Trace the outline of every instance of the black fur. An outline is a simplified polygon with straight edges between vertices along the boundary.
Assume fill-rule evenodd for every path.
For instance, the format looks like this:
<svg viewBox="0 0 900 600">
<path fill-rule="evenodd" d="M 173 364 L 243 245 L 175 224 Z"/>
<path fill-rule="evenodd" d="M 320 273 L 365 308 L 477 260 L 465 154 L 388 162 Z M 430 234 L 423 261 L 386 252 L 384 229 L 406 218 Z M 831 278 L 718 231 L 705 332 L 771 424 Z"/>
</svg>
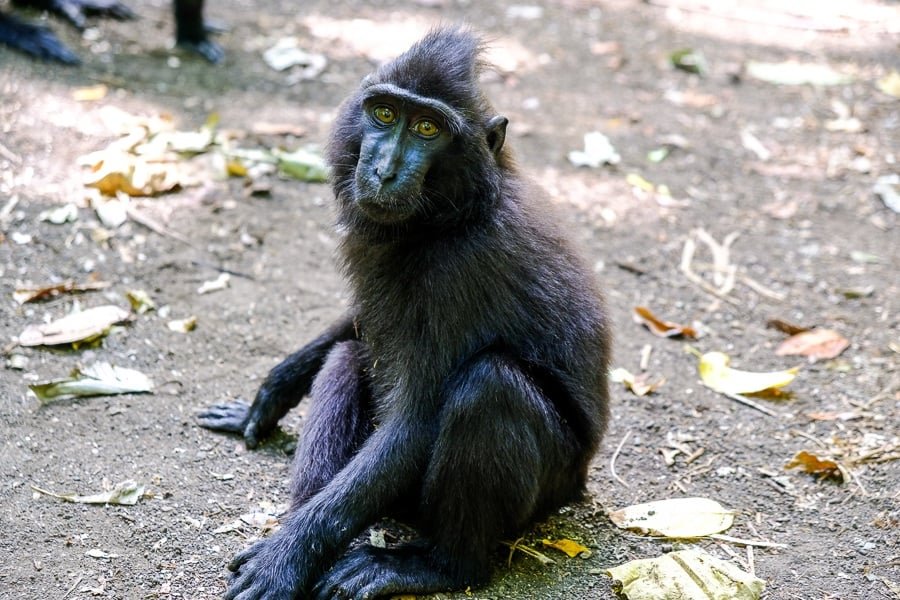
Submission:
<svg viewBox="0 0 900 600">
<path fill-rule="evenodd" d="M 68 64 L 79 64 L 79 58 L 59 40 L 50 29 L 24 22 L 12 15 L 0 12 L 0 42 L 37 58 Z M 221 61 L 225 54 L 220 46 L 208 39 L 206 27 L 203 20 L 203 0 L 174 0 L 173 4 L 176 26 L 176 42 L 181 46 L 194 51 L 213 63 Z M 86 16 L 99 15 L 124 20 L 136 18 L 134 12 L 117 0 L 13 0 L 14 5 L 44 10 L 58 14 L 80 30 L 86 28 Z"/>
<path fill-rule="evenodd" d="M 235 572 L 226 599 L 357 598 L 458 589 L 488 581 L 489 554 L 498 540 L 577 497 L 583 490 L 589 463 L 598 446 L 607 421 L 607 371 L 609 344 L 605 314 L 589 273 L 537 207 L 502 146 L 506 119 L 497 118 L 478 87 L 480 41 L 466 29 L 436 29 L 408 51 L 370 76 L 340 110 L 328 150 L 343 236 L 340 255 L 353 297 L 349 314 L 328 332 L 272 370 L 251 406 L 220 405 L 201 415 L 202 425 L 244 433 L 249 445 L 255 444 L 312 385 L 312 407 L 297 454 L 292 506 L 279 532 L 238 555 L 229 567 Z M 445 103 L 455 112 L 453 138 L 427 175 L 413 214 L 400 223 L 375 221 L 359 208 L 363 192 L 355 181 L 366 117 L 362 108 L 367 89 L 389 83 L 412 95 Z M 352 539 L 383 516 L 400 516 L 419 529 L 421 541 L 398 548 L 347 548 Z"/>
</svg>

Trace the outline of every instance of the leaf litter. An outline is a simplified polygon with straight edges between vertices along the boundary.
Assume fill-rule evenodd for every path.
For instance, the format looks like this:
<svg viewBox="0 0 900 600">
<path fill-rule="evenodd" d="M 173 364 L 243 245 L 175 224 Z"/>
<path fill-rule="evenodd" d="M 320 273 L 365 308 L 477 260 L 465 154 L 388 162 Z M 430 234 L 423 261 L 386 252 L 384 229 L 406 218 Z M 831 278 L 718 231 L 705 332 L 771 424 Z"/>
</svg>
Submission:
<svg viewBox="0 0 900 600">
<path fill-rule="evenodd" d="M 96 340 L 108 334 L 113 325 L 128 322 L 131 318 L 131 313 L 117 306 L 111 305 L 104 305 L 70 313 L 66 316 L 46 324 L 36 324 L 27 326 L 19 336 L 18 343 L 22 346 L 53 346 L 67 344 L 71 344 L 76 347 Z"/>
<path fill-rule="evenodd" d="M 31 487 L 35 492 L 72 503 L 91 504 L 135 505 L 145 494 L 145 487 L 133 480 L 125 480 L 115 485 L 111 490 L 89 495 L 67 494 L 59 494 L 31 485 Z"/>
<path fill-rule="evenodd" d="M 151 393 L 154 388 L 153 382 L 144 374 L 139 371 L 122 367 L 118 367 L 106 362 L 98 362 L 88 367 L 74 369 L 69 377 L 45 383 L 29 385 L 29 387 L 43 404 L 56 400 L 80 397 L 103 396 L 133 393 Z"/>
</svg>

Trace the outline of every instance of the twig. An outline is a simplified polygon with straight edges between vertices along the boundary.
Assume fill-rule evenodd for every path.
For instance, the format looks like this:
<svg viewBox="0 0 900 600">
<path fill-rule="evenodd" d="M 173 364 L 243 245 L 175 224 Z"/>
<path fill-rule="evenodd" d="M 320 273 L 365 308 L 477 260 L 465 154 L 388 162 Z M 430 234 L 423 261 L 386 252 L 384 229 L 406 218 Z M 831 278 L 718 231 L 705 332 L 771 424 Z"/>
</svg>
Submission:
<svg viewBox="0 0 900 600">
<path fill-rule="evenodd" d="M 682 254 L 680 269 L 687 279 L 699 287 L 704 291 L 718 298 L 735 305 L 741 304 L 737 300 L 726 295 L 727 291 L 723 293 L 723 291 L 709 284 L 693 271 L 692 264 L 694 254 L 696 250 L 696 244 L 693 239 L 688 238 L 685 242 Z"/>
<path fill-rule="evenodd" d="M 191 263 L 193 266 L 213 269 L 221 273 L 225 273 L 234 276 L 247 279 L 255 282 L 255 277 L 249 274 L 228 269 L 224 267 L 207 262 L 202 261 L 192 260 Z"/>
<path fill-rule="evenodd" d="M 744 405 L 755 409 L 769 416 L 778 417 L 778 413 L 742 395 L 720 392 L 725 396 L 735 401 Z"/>
<path fill-rule="evenodd" d="M 787 544 L 772 542 L 761 540 L 749 540 L 735 537 L 724 534 L 712 534 L 708 537 L 721 541 L 737 545 L 751 547 L 776 548 L 789 548 Z"/>
<path fill-rule="evenodd" d="M 827 445 L 825 443 L 809 434 L 799 430 L 795 429 L 791 429 L 789 432 L 793 435 L 807 439 L 822 448 L 827 448 Z"/>
<path fill-rule="evenodd" d="M 503 541 L 501 543 L 510 547 L 510 552 L 508 562 L 511 566 L 512 554 L 517 550 L 536 559 L 543 564 L 556 564 L 555 560 L 532 548 L 521 543 L 524 538 L 519 538 L 513 542 Z"/>
<path fill-rule="evenodd" d="M 610 461 L 610 471 L 613 477 L 626 488 L 630 488 L 630 485 L 625 481 L 616 473 L 615 464 L 616 460 L 622 449 L 625 443 L 631 434 L 631 430 L 629 430 L 623 437 L 613 454 Z"/>
<path fill-rule="evenodd" d="M 758 282 L 746 275 L 740 275 L 740 281 L 749 287 L 758 294 L 771 300 L 780 302 L 785 300 L 786 295 L 767 288 Z"/>
<path fill-rule="evenodd" d="M 64 595 L 61 600 L 64 600 L 69 596 L 81 582 L 84 578 L 80 575 L 77 580 L 75 582 Z"/>
<path fill-rule="evenodd" d="M 126 211 L 129 217 L 136 222 L 156 233 L 176 240 L 196 250 L 200 250 L 195 244 L 183 236 L 175 232 L 170 230 L 163 225 L 137 209 L 126 203 Z"/>
<path fill-rule="evenodd" d="M 22 159 L 0 142 L 0 155 L 7 159 L 15 164 L 20 164 Z"/>
</svg>

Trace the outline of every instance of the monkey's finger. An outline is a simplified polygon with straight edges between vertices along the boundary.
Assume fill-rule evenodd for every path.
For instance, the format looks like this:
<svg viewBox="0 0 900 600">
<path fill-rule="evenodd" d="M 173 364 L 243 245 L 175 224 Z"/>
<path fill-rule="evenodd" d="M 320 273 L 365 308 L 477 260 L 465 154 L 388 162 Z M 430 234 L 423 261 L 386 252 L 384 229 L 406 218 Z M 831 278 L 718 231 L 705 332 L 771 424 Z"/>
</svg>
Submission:
<svg viewBox="0 0 900 600">
<path fill-rule="evenodd" d="M 250 560 L 259 552 L 260 548 L 259 549 L 260 544 L 258 543 L 240 552 L 228 563 L 227 568 L 233 572 L 237 572 L 243 564 Z"/>
</svg>

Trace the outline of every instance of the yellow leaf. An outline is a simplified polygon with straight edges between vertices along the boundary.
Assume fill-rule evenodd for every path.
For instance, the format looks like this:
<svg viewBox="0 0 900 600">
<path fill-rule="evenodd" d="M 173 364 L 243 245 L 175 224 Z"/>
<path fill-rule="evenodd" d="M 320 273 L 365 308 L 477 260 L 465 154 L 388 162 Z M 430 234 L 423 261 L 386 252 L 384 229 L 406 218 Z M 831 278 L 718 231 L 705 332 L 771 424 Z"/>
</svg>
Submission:
<svg viewBox="0 0 900 600">
<path fill-rule="evenodd" d="M 643 534 L 673 538 L 696 538 L 722 532 L 730 528 L 733 523 L 734 512 L 726 509 L 716 501 L 706 498 L 690 497 L 669 499 L 633 505 L 610 513 L 609 518 L 616 526 Z"/>
<path fill-rule="evenodd" d="M 591 555 L 591 551 L 586 547 L 572 540 L 566 539 L 553 540 L 543 539 L 542 542 L 543 545 L 549 547 L 562 551 L 571 558 L 581 555 L 585 558 L 589 557 Z"/>
<path fill-rule="evenodd" d="M 651 559 L 634 560 L 606 571 L 615 580 L 614 587 L 630 600 L 697 600 L 758 600 L 764 590 L 765 582 L 730 563 L 718 559 L 699 549 L 691 549 L 671 553 Z"/>
<path fill-rule="evenodd" d="M 900 99 L 900 72 L 896 71 L 892 71 L 892 72 L 878 80 L 877 85 L 879 89 L 884 93 Z"/>
<path fill-rule="evenodd" d="M 785 465 L 785 469 L 789 469 L 797 467 L 802 468 L 805 472 L 823 477 L 832 477 L 842 479 L 843 473 L 838 463 L 830 459 L 823 459 L 807 451 L 801 451 L 796 454 L 792 460 Z"/>
<path fill-rule="evenodd" d="M 102 99 L 107 95 L 108 89 L 106 85 L 102 84 L 97 85 L 77 88 L 72 92 L 72 99 L 78 102 L 94 101 Z"/>
<path fill-rule="evenodd" d="M 709 352 L 701 355 L 698 366 L 700 377 L 706 386 L 718 392 L 728 394 L 751 394 L 781 388 L 793 381 L 800 367 L 794 367 L 783 371 L 769 372 L 752 372 L 733 369 L 729 367 L 730 358 L 725 354 L 720 352 Z"/>
</svg>

